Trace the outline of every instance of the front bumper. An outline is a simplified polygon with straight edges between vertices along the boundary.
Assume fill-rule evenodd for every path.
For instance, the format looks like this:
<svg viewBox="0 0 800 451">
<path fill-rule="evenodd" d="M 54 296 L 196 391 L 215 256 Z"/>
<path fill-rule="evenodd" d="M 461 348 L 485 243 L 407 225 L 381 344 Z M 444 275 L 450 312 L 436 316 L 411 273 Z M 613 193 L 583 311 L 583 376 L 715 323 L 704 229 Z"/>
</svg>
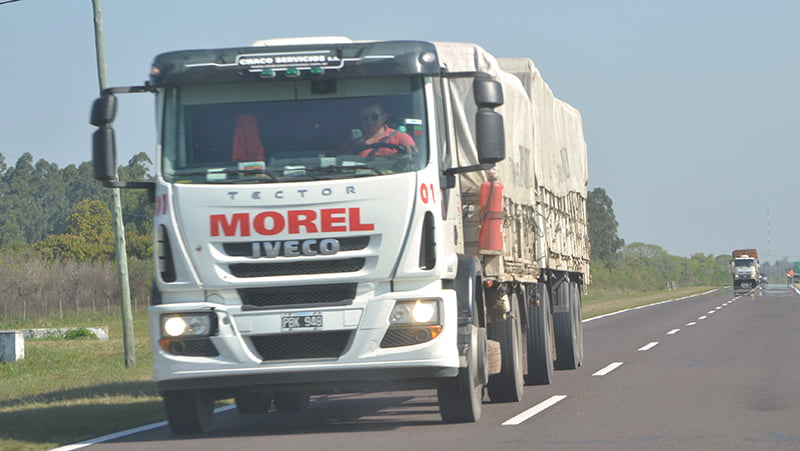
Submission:
<svg viewBox="0 0 800 451">
<path fill-rule="evenodd" d="M 245 310 L 239 305 L 225 305 L 205 302 L 164 304 L 150 307 L 150 324 L 153 349 L 153 375 L 157 390 L 257 388 L 262 391 L 295 391 L 302 390 L 315 392 L 380 390 L 431 387 L 440 379 L 457 375 L 459 366 L 456 299 L 454 290 L 437 290 L 433 295 L 429 289 L 416 292 L 390 293 L 357 297 L 351 304 L 318 308 Z M 396 300 L 420 298 L 440 298 L 442 331 L 438 337 L 424 343 L 388 348 L 380 346 L 389 326 L 389 317 Z M 160 345 L 160 316 L 168 313 L 213 311 L 218 319 L 218 332 L 208 340 L 217 352 L 211 356 L 178 355 L 164 350 Z M 323 328 L 286 330 L 281 328 L 281 315 L 290 312 L 319 314 L 323 319 Z M 330 345 L 333 340 L 341 341 L 341 349 L 336 350 L 337 345 Z M 277 358 L 266 357 L 277 347 Z M 317 347 L 331 351 L 317 351 Z"/>
</svg>

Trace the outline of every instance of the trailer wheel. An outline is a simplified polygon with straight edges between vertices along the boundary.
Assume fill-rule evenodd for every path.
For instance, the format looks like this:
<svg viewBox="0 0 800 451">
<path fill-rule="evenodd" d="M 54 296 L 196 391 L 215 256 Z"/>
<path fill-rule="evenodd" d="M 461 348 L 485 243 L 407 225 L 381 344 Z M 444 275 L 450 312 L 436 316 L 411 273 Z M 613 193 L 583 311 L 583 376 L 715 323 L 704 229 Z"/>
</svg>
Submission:
<svg viewBox="0 0 800 451">
<path fill-rule="evenodd" d="M 577 369 L 582 363 L 582 325 L 580 317 L 580 294 L 577 283 L 564 281 L 552 293 L 557 296 L 556 305 L 563 306 L 561 310 L 554 313 L 554 327 L 556 346 L 556 359 L 554 364 L 555 370 Z"/>
<path fill-rule="evenodd" d="M 261 393 L 253 392 L 249 392 L 236 397 L 235 400 L 237 410 L 240 415 L 254 415 L 265 414 L 269 411 L 272 401 L 272 397 Z"/>
<path fill-rule="evenodd" d="M 552 382 L 554 370 L 553 329 L 550 302 L 550 297 L 545 283 L 536 284 L 536 291 L 531 296 L 531 301 L 540 300 L 538 307 L 534 302 L 528 302 L 528 328 L 526 336 L 527 344 L 527 367 L 528 371 L 525 377 L 525 384 L 530 385 L 546 385 Z"/>
<path fill-rule="evenodd" d="M 207 391 L 197 390 L 180 390 L 164 392 L 163 397 L 167 418 L 171 431 L 176 434 L 195 434 L 207 432 L 210 428 L 213 417 L 213 407 L 214 399 L 211 393 Z"/>
<path fill-rule="evenodd" d="M 274 399 L 276 410 L 279 412 L 298 412 L 306 409 L 310 402 L 310 397 L 308 393 L 302 392 L 280 392 L 274 394 Z"/>
<path fill-rule="evenodd" d="M 501 373 L 489 376 L 487 387 L 490 399 L 494 402 L 517 402 L 522 399 L 524 388 L 524 372 L 522 358 L 522 349 L 521 314 L 519 307 L 518 297 L 515 292 L 509 295 L 513 315 L 502 321 L 488 324 L 487 329 L 488 338 L 499 342 L 501 349 Z"/>
<path fill-rule="evenodd" d="M 481 346 L 479 328 L 475 323 L 464 326 L 470 329 L 470 348 L 467 358 L 467 366 L 459 369 L 458 376 L 440 381 L 437 388 L 438 401 L 442 420 L 447 423 L 455 423 L 476 422 L 480 418 L 482 409 L 483 388 L 482 375 L 479 366 L 480 360 L 486 358 L 480 356 L 481 351 L 485 353 L 486 347 L 484 342 Z"/>
</svg>

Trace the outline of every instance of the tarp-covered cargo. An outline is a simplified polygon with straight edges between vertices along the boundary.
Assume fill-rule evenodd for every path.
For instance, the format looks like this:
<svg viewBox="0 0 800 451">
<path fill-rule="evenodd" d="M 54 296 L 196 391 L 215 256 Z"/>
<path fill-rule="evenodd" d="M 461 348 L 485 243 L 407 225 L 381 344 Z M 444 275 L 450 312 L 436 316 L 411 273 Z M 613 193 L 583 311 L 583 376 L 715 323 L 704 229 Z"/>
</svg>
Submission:
<svg viewBox="0 0 800 451">
<path fill-rule="evenodd" d="M 496 272 L 520 276 L 536 277 L 543 268 L 588 274 L 589 242 L 585 207 L 588 181 L 588 163 L 580 113 L 570 105 L 556 98 L 529 58 L 496 58 L 477 45 L 461 43 L 435 43 L 442 65 L 451 73 L 480 71 L 499 81 L 503 85 L 504 104 L 496 110 L 504 116 L 505 125 L 506 157 L 493 171 L 497 180 L 504 185 L 504 238 L 503 261 Z M 474 133 L 475 106 L 469 78 L 450 78 L 456 149 L 458 166 L 478 165 Z M 490 179 L 485 170 L 460 175 L 464 203 L 476 202 L 480 185 Z"/>
</svg>

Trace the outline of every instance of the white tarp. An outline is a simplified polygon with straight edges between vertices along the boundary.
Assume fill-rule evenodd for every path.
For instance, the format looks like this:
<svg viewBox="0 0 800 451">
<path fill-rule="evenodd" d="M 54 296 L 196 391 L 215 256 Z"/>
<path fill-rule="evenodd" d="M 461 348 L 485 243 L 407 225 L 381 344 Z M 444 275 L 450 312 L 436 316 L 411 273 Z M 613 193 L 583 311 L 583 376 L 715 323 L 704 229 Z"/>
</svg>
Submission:
<svg viewBox="0 0 800 451">
<path fill-rule="evenodd" d="M 496 180 L 503 184 L 505 219 L 503 250 L 504 272 L 524 276 L 532 274 L 531 267 L 548 268 L 583 273 L 588 277 L 589 244 L 585 208 L 588 179 L 588 160 L 580 113 L 573 107 L 555 97 L 529 58 L 495 58 L 477 45 L 464 43 L 435 43 L 441 64 L 450 72 L 485 72 L 503 85 L 504 104 L 496 110 L 504 117 L 506 158 L 495 166 Z M 456 166 L 470 166 L 478 164 L 474 135 L 476 107 L 474 101 L 471 77 L 448 79 L 453 120 L 451 142 L 455 142 Z M 484 170 L 460 175 L 463 198 L 476 198 L 481 183 L 489 178 Z"/>
<path fill-rule="evenodd" d="M 451 72 L 482 71 L 497 79 L 503 86 L 505 104 L 496 110 L 505 117 L 506 159 L 496 166 L 497 179 L 506 186 L 507 195 L 520 201 L 521 190 L 530 193 L 531 187 L 540 186 L 559 196 L 572 192 L 580 193 L 585 199 L 588 180 L 588 161 L 580 113 L 573 107 L 555 97 L 530 59 L 524 58 L 496 58 L 477 45 L 464 43 L 437 43 L 436 47 L 441 63 Z M 474 138 L 474 118 L 476 109 L 472 95 L 472 79 L 452 78 L 450 82 L 452 98 L 459 166 L 478 164 Z M 475 172 L 461 177 L 466 192 L 474 191 L 485 178 L 485 173 Z"/>
</svg>

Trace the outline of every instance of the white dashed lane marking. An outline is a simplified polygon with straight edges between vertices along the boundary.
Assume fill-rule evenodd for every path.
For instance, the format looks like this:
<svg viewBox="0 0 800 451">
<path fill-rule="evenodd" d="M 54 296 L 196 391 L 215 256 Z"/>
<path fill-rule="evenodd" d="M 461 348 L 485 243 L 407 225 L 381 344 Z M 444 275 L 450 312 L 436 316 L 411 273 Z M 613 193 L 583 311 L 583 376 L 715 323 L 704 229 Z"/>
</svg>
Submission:
<svg viewBox="0 0 800 451">
<path fill-rule="evenodd" d="M 539 413 L 556 404 L 566 398 L 566 395 L 554 395 L 546 400 L 505 421 L 502 425 L 507 426 L 518 425 Z"/>
<path fill-rule="evenodd" d="M 623 362 L 613 362 L 602 369 L 592 374 L 592 376 L 604 376 L 608 374 L 622 365 L 623 365 Z"/>
<path fill-rule="evenodd" d="M 652 342 L 638 349 L 638 351 L 646 351 L 651 349 L 655 347 L 660 342 Z"/>
</svg>

